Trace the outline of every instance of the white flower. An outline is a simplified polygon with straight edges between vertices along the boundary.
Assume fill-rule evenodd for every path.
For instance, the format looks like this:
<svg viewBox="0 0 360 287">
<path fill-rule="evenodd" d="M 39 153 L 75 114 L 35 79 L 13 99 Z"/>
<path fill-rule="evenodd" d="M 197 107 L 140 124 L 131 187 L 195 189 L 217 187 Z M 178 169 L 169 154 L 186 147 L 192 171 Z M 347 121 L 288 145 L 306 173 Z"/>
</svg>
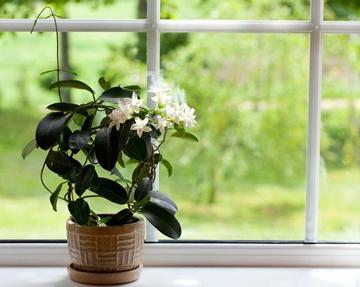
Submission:
<svg viewBox="0 0 360 287">
<path fill-rule="evenodd" d="M 166 86 L 160 88 L 156 88 L 148 90 L 149 94 L 150 93 L 154 95 L 150 99 L 158 105 L 161 106 L 165 105 L 170 98 L 169 96 L 170 88 Z"/>
<path fill-rule="evenodd" d="M 160 130 L 161 133 L 164 133 L 167 127 L 169 127 L 171 123 L 169 122 L 165 119 L 161 117 L 158 117 L 157 122 L 155 125 L 156 128 Z"/>
<path fill-rule="evenodd" d="M 167 117 L 171 120 L 177 122 L 175 123 L 179 123 L 180 119 L 181 113 L 180 105 L 176 103 L 172 103 L 172 104 L 166 106 L 165 109 L 165 113 Z"/>
<path fill-rule="evenodd" d="M 172 103 L 172 104 L 165 107 L 165 113 L 168 118 L 178 124 L 182 122 L 183 123 L 185 128 L 190 128 L 195 126 L 196 122 L 195 118 L 196 118 L 194 109 L 189 107 L 186 103 L 184 103 L 180 105 L 176 103 Z"/>
<path fill-rule="evenodd" d="M 187 128 L 191 128 L 195 126 L 196 122 L 195 110 L 187 105 L 186 103 L 185 103 L 181 105 L 182 107 L 181 121 L 185 122 L 184 123 L 184 127 Z"/>
<path fill-rule="evenodd" d="M 141 107 L 143 103 L 143 100 L 138 98 L 138 97 L 134 92 L 132 95 L 132 98 L 123 98 L 119 99 L 118 104 L 119 107 L 128 109 L 130 112 L 131 113 L 139 113 Z"/>
<path fill-rule="evenodd" d="M 108 116 L 111 120 L 111 123 L 109 124 L 109 128 L 112 128 L 114 125 L 118 131 L 119 129 L 121 124 L 122 124 L 127 120 L 131 118 L 131 114 L 129 110 L 125 107 L 119 107 L 111 112 Z"/>
<path fill-rule="evenodd" d="M 145 132 L 150 132 L 151 130 L 151 128 L 147 126 L 146 126 L 148 122 L 148 118 L 146 118 L 143 120 L 137 117 L 135 119 L 135 125 L 134 123 L 131 127 L 131 130 L 136 130 L 138 136 L 141 137 L 144 131 Z"/>
</svg>

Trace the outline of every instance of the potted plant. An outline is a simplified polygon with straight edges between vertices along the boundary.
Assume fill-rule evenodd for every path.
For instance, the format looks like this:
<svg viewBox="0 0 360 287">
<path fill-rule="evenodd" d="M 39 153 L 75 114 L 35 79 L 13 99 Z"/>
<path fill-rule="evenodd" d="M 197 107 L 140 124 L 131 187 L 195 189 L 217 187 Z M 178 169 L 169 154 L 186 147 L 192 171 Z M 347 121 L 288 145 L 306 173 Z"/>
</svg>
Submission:
<svg viewBox="0 0 360 287">
<path fill-rule="evenodd" d="M 177 240 L 181 234 L 181 227 L 175 216 L 178 207 L 169 197 L 153 188 L 157 173 L 157 168 L 160 163 L 164 164 L 171 176 L 172 166 L 163 156 L 160 149 L 162 145 L 168 138 L 170 131 L 172 137 L 179 137 L 197 141 L 196 137 L 185 130 L 196 125 L 194 110 L 184 103 L 173 102 L 168 98 L 169 90 L 155 89 L 148 91 L 157 105 L 153 108 L 146 107 L 143 100 L 139 96 L 139 86 L 113 86 L 102 77 L 98 81 L 103 91 L 98 96 L 90 86 L 80 80 L 61 80 L 59 64 L 56 71 L 57 79 L 49 88 L 57 90 L 59 101 L 47 106 L 48 114 L 41 119 L 36 129 L 35 138 L 24 149 L 22 154 L 24 158 L 36 148 L 46 151 L 45 160 L 40 173 L 41 182 L 50 195 L 50 200 L 53 210 L 57 211 L 57 200 L 66 201 L 70 216 L 67 222 L 68 246 L 72 264 L 68 267 L 70 278 L 78 282 L 98 284 L 110 284 L 130 282 L 137 279 L 141 271 L 141 257 L 144 239 L 144 225 L 142 217 L 135 216 L 141 214 L 164 235 Z M 89 94 L 91 100 L 79 104 L 62 102 L 61 88 L 79 89 Z M 100 197 L 118 205 L 113 214 L 102 214 L 90 207 L 88 202 L 90 197 Z M 47 169 L 59 176 L 59 184 L 54 190 L 45 184 L 43 173 Z M 55 16 L 51 9 L 46 7 L 34 21 L 34 28 L 42 12 L 49 9 L 58 34 Z M 57 63 L 59 58 L 57 49 Z M 129 176 L 125 176 L 124 170 Z"/>
</svg>

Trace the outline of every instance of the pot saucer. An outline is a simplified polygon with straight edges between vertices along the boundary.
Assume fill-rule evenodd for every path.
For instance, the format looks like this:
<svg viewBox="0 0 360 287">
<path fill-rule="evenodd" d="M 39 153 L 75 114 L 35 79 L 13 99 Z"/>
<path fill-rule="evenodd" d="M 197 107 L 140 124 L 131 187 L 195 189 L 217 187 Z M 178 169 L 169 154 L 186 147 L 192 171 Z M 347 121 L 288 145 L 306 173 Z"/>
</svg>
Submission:
<svg viewBox="0 0 360 287">
<path fill-rule="evenodd" d="M 70 279 L 77 282 L 81 283 L 97 285 L 108 285 L 128 283 L 136 280 L 139 278 L 143 265 L 141 264 L 137 267 L 133 269 L 125 271 L 113 272 L 91 272 L 81 271 L 74 269 L 71 263 L 67 268 Z"/>
</svg>

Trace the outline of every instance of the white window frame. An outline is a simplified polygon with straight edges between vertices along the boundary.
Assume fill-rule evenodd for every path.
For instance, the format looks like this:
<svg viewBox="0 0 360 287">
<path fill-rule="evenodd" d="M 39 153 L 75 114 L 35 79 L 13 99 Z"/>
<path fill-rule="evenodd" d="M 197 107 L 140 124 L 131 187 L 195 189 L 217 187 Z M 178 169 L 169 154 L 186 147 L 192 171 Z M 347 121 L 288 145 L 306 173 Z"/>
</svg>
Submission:
<svg viewBox="0 0 360 287">
<path fill-rule="evenodd" d="M 119 20 L 86 20 L 58 19 L 58 31 L 67 32 L 147 32 L 147 71 L 148 87 L 158 84 L 160 71 L 160 33 L 190 32 L 271 33 L 297 33 L 310 34 L 309 93 L 307 151 L 307 176 L 306 199 L 305 240 L 300 243 L 267 244 L 263 243 L 212 243 L 149 243 L 157 241 L 157 234 L 154 228 L 148 223 L 147 227 L 144 260 L 145 265 L 161 265 L 244 266 L 360 266 L 360 244 L 319 244 L 317 235 L 318 229 L 319 174 L 320 158 L 320 134 L 322 58 L 323 46 L 322 41 L 323 33 L 360 34 L 360 21 L 325 21 L 323 16 L 324 6 L 324 0 L 311 0 L 311 16 L 309 21 L 247 20 L 160 20 L 160 0 L 147 0 L 147 19 Z M 0 248 L 0 265 L 50 265 L 57 266 L 67 264 L 68 260 L 66 247 L 66 243 L 1 243 Z M 0 31 L 27 32 L 31 29 L 34 20 L 28 19 L 0 19 Z M 35 31 L 55 31 L 53 20 L 39 20 Z M 148 105 L 153 104 L 148 97 Z"/>
</svg>

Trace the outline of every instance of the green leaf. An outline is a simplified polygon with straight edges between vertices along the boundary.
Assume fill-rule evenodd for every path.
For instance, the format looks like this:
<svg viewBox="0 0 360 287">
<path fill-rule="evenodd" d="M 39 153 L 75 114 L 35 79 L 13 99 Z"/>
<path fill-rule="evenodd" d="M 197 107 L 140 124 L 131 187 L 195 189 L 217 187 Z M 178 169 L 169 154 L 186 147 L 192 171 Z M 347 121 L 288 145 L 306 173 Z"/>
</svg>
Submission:
<svg viewBox="0 0 360 287">
<path fill-rule="evenodd" d="M 152 183 L 149 177 L 144 177 L 137 185 L 134 195 L 135 200 L 138 201 L 142 200 L 144 197 L 148 195 L 152 188 Z"/>
<path fill-rule="evenodd" d="M 118 139 L 116 136 L 116 130 L 112 128 L 110 129 L 106 127 L 99 130 L 96 135 L 95 140 L 95 151 L 96 157 L 100 165 L 106 170 L 111 171 L 115 165 L 117 161 L 118 157 L 117 147 L 118 143 Z"/>
<path fill-rule="evenodd" d="M 169 178 L 172 174 L 173 169 L 171 163 L 167 160 L 163 158 L 162 158 L 160 162 L 167 170 Z"/>
<path fill-rule="evenodd" d="M 175 137 L 186 139 L 197 142 L 199 142 L 198 138 L 194 135 L 190 133 L 186 132 L 177 131 L 170 136 Z"/>
<path fill-rule="evenodd" d="M 68 209 L 70 213 L 73 217 L 76 223 L 80 225 L 85 225 L 88 223 L 90 215 L 90 209 L 88 204 L 83 198 L 79 198 L 75 201 L 72 201 L 68 203 Z"/>
<path fill-rule="evenodd" d="M 178 239 L 181 235 L 181 227 L 174 215 L 165 209 L 156 205 L 150 203 L 141 209 L 141 212 L 149 222 L 163 234 L 169 237 L 174 239 Z"/>
<path fill-rule="evenodd" d="M 130 90 L 138 94 L 142 91 L 141 90 L 140 86 L 136 85 L 128 85 L 130 86 L 125 86 L 122 88 L 129 90 Z"/>
<path fill-rule="evenodd" d="M 56 142 L 57 139 L 61 132 L 64 128 L 67 120 L 68 119 L 68 115 L 61 112 L 52 112 L 45 116 L 39 123 L 36 130 L 36 141 L 38 145 L 41 149 L 46 150 L 53 146 Z"/>
<path fill-rule="evenodd" d="M 171 213 L 174 214 L 177 212 L 177 207 L 175 202 L 163 193 L 156 191 L 150 191 L 149 194 L 150 198 L 149 202 L 161 207 L 161 208 L 165 209 Z"/>
<path fill-rule="evenodd" d="M 86 90 L 92 94 L 93 96 L 95 93 L 90 86 L 83 82 L 78 80 L 63 80 L 51 84 L 49 88 L 50 89 L 56 88 L 60 86 L 61 87 L 72 88 Z"/>
<path fill-rule="evenodd" d="M 129 222 L 132 218 L 133 214 L 130 209 L 127 208 L 122 210 L 113 216 L 111 218 L 107 223 L 106 225 L 109 226 L 117 226 L 125 224 Z"/>
<path fill-rule="evenodd" d="M 98 99 L 104 101 L 112 103 L 118 103 L 118 100 L 122 98 L 131 98 L 133 93 L 133 91 L 119 87 L 114 87 L 104 91 Z"/>
<path fill-rule="evenodd" d="M 88 131 L 76 131 L 70 135 L 69 138 L 69 146 L 72 151 L 76 152 L 80 150 L 86 145 L 90 138 L 90 135 Z"/>
<path fill-rule="evenodd" d="M 36 139 L 34 139 L 28 143 L 24 148 L 22 152 L 22 158 L 25 159 L 34 149 L 38 147 L 37 144 Z"/>
<path fill-rule="evenodd" d="M 122 152 L 119 152 L 118 159 L 117 161 L 121 167 L 125 168 L 125 165 Z"/>
<path fill-rule="evenodd" d="M 128 157 L 133 158 L 139 161 L 145 161 L 149 159 L 151 151 L 151 146 L 150 137 L 142 138 L 136 136 L 130 138 L 126 146 L 125 147 L 124 152 Z"/>
<path fill-rule="evenodd" d="M 98 81 L 99 85 L 105 90 L 107 90 L 111 88 L 111 86 L 110 82 L 106 81 L 104 77 L 100 77 Z"/>
<path fill-rule="evenodd" d="M 65 183 L 60 183 L 62 184 L 59 184 L 57 188 L 55 190 L 51 195 L 50 198 L 50 202 L 54 211 L 56 212 L 57 210 L 57 202 L 59 195 L 60 192 L 62 188 L 62 185 Z"/>
<path fill-rule="evenodd" d="M 121 204 L 125 204 L 126 203 L 128 198 L 126 190 L 121 185 L 114 181 L 106 178 L 98 178 L 95 185 L 90 186 L 90 190 L 104 198 L 105 198 L 115 203 Z"/>
<path fill-rule="evenodd" d="M 66 112 L 72 112 L 76 110 L 79 106 L 79 105 L 71 103 L 55 103 L 46 107 L 47 109 L 55 111 Z"/>
<path fill-rule="evenodd" d="M 82 196 L 83 193 L 95 183 L 95 185 L 98 178 L 95 168 L 93 165 L 86 165 L 86 166 L 82 168 L 77 180 L 75 184 L 75 191 L 78 196 Z"/>
<path fill-rule="evenodd" d="M 44 75 L 49 73 L 56 72 L 59 70 L 57 69 L 53 69 L 51 70 L 47 70 L 41 73 L 40 74 L 40 75 Z M 62 72 L 75 75 L 76 77 L 77 75 L 78 74 L 72 71 L 68 70 L 59 69 L 60 72 Z"/>
</svg>

